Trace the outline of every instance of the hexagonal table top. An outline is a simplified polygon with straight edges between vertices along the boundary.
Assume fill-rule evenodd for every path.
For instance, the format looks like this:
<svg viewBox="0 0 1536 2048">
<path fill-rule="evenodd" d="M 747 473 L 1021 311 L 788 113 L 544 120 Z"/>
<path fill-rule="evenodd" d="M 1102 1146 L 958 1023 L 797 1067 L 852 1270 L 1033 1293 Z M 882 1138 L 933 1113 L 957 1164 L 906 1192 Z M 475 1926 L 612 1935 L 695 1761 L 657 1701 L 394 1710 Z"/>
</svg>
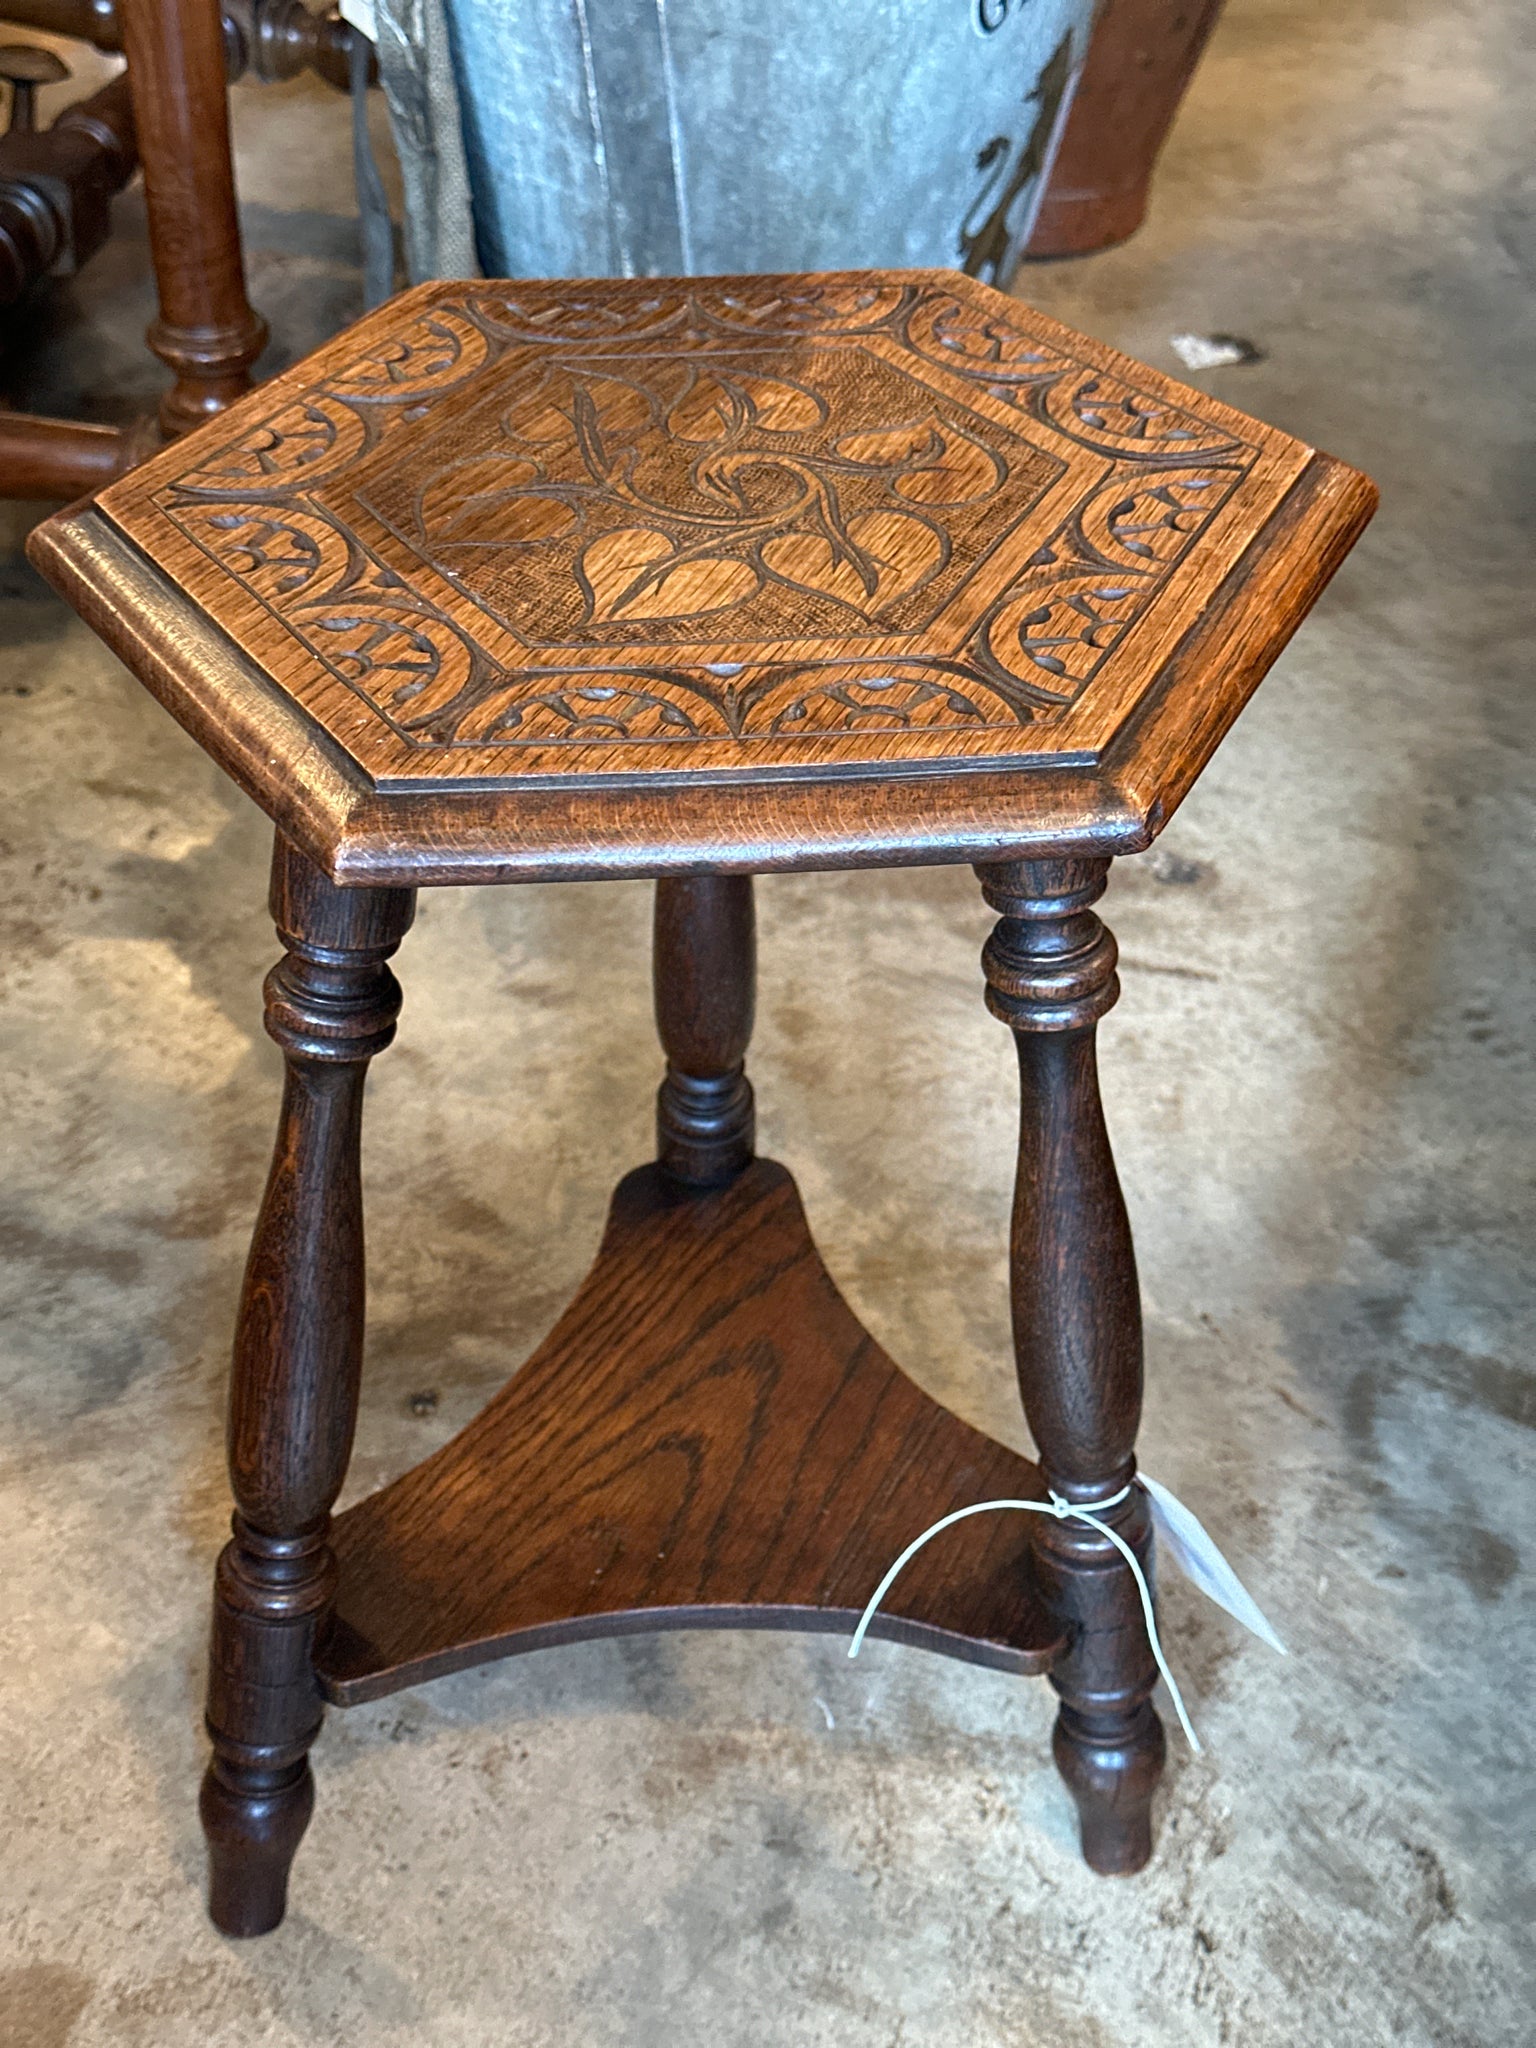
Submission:
<svg viewBox="0 0 1536 2048">
<path fill-rule="evenodd" d="M 199 738 L 318 859 L 348 879 L 493 879 L 510 874 L 976 857 L 1004 846 L 1145 844 L 1183 792 L 1366 519 L 1375 493 L 1358 473 L 963 276 L 921 272 L 683 280 L 435 283 L 407 293 L 38 535 L 35 558 Z"/>
</svg>

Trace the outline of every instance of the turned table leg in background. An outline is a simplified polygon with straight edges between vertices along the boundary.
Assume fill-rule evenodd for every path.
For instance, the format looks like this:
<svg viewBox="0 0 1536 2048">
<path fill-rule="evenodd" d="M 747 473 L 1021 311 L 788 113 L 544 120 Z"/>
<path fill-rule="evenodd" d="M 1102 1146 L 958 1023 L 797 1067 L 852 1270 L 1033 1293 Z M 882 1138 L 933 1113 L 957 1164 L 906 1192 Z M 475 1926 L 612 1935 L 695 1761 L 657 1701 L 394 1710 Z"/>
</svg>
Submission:
<svg viewBox="0 0 1536 2048">
<path fill-rule="evenodd" d="M 1096 1071 L 1095 1026 L 1118 997 L 1114 939 L 1090 908 L 1104 890 L 1108 859 L 1016 861 L 978 867 L 985 898 L 1002 916 L 984 952 L 988 1008 L 1015 1032 L 1021 1076 L 1021 1135 L 1011 1240 L 1013 1321 L 1021 1391 L 1047 1485 L 1059 1495 L 1086 1507 L 1112 1499 L 1132 1478 L 1142 1384 L 1141 1318 L 1131 1234 L 1104 1122 Z M 1115 1547 L 1086 1524 L 1032 1517 L 1039 1592 L 1073 1632 L 1050 1677 L 1062 1701 L 1053 1740 L 1057 1764 L 1078 1805 L 1085 1858 L 1095 1870 L 1117 1875 L 1142 1868 L 1151 1853 L 1150 1807 L 1164 1759 L 1164 1733 L 1149 1700 L 1157 1675 L 1133 1578 Z M 1151 1533 L 1145 1497 L 1137 1490 L 1102 1517 L 1147 1561 Z"/>
<path fill-rule="evenodd" d="M 313 1806 L 308 1754 L 324 1711 L 311 1667 L 315 1634 L 334 1597 L 336 1570 L 328 1542 L 329 1514 L 345 1474 L 352 1443 L 364 1329 L 364 1264 L 359 1139 L 367 1062 L 393 1038 L 400 997 L 387 961 L 412 920 L 413 890 L 337 888 L 279 835 L 273 860 L 272 911 L 286 954 L 266 982 L 266 1026 L 285 1052 L 285 1084 L 275 1152 L 247 1266 L 237 1327 L 228 1424 L 229 1468 L 237 1512 L 216 1573 L 208 1716 L 214 1752 L 202 1789 L 201 1811 L 210 1854 L 210 1912 L 219 1929 L 234 1936 L 264 1933 L 283 1918 L 288 1870 Z"/>
<path fill-rule="evenodd" d="M 218 0 L 123 0 L 122 29 L 160 309 L 148 332 L 149 345 L 174 373 L 176 382 L 160 404 L 160 419 L 167 437 L 175 437 L 223 409 L 251 387 L 251 368 L 267 342 L 266 324 L 247 299 L 232 167 L 224 32 Z"/>
<path fill-rule="evenodd" d="M 663 878 L 655 887 L 653 978 L 657 1028 L 668 1063 L 657 1101 L 658 1160 L 675 1178 L 695 1186 L 719 1185 L 734 1179 L 753 1159 L 755 1128 L 753 1091 L 743 1069 L 755 1013 L 755 917 L 751 876 Z"/>
</svg>

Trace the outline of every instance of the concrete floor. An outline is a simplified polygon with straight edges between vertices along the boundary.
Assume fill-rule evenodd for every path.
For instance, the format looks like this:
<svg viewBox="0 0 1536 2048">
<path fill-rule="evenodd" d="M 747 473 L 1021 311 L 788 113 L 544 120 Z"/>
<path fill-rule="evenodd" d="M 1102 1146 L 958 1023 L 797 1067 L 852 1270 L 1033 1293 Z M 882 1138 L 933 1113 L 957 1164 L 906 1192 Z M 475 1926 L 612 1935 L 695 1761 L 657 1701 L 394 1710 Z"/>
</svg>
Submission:
<svg viewBox="0 0 1536 2048">
<path fill-rule="evenodd" d="M 1090 1877 L 1047 1754 L 1047 1690 L 881 1644 L 850 1666 L 836 1640 L 729 1635 L 635 1640 L 538 1655 L 331 1719 L 316 1757 L 320 1799 L 280 1933 L 233 1946 L 204 1922 L 194 1796 L 206 1582 L 226 1517 L 219 1416 L 232 1304 L 275 1111 L 276 1055 L 258 1031 L 267 828 L 22 564 L 17 509 L 3 551 L 3 1070 L 8 1077 L 3 1318 L 0 2042 L 22 2048 L 431 2045 L 435 2048 L 817 2048 L 1514 2047 L 1532 2042 L 1530 1457 L 1531 643 L 1536 194 L 1527 146 L 1536 32 L 1524 0 L 1231 0 L 1138 239 L 1104 258 L 1031 271 L 1023 290 L 1056 313 L 1170 368 L 1175 331 L 1234 330 L 1266 352 L 1208 387 L 1375 472 L 1382 514 L 1153 856 L 1123 867 L 1108 903 L 1127 958 L 1124 1001 L 1103 1031 L 1108 1106 L 1141 1247 L 1151 1350 L 1144 1460 L 1208 1519 L 1293 1648 L 1283 1664 L 1174 1581 L 1166 1633 L 1209 1751 L 1171 1750 L 1155 1866 L 1125 1884 Z M 368 1142 L 374 1308 L 353 1494 L 409 1463 L 465 1421 L 538 1335 L 589 1259 L 611 1181 L 645 1152 L 653 1080 L 642 887 L 435 895 L 404 950 L 405 1025 L 372 1084 Z M 988 921 L 964 870 L 761 884 L 763 999 L 754 1063 L 767 1149 L 795 1168 L 832 1267 L 868 1324 L 923 1383 L 998 1436 L 1024 1441 L 1008 1360 L 1003 1253 L 1015 1091 L 1007 1035 L 982 1013 L 976 955 Z M 254 290 L 287 360 L 357 307 L 343 104 L 300 86 L 236 94 Z M 120 237 L 8 360 L 13 397 L 110 416 L 149 392 L 141 208 L 130 194 Z"/>
</svg>

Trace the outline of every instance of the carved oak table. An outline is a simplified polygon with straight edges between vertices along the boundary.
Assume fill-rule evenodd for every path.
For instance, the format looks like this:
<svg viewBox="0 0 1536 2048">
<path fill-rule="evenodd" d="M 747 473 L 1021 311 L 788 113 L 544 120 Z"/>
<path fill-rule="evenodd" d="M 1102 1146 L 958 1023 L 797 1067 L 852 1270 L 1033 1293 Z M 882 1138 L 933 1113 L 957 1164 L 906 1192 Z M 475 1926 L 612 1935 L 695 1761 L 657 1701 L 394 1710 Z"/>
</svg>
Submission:
<svg viewBox="0 0 1536 2048">
<path fill-rule="evenodd" d="M 921 272 L 589 284 L 437 283 L 411 291 L 33 538 L 37 565 L 277 825 L 272 906 L 285 954 L 266 982 L 266 1024 L 287 1058 L 279 1137 L 243 1288 L 227 1432 L 235 1530 L 217 1568 L 204 1798 L 215 1922 L 233 1935 L 274 1927 L 314 1794 L 307 1756 L 324 1711 L 504 1654 L 622 1630 L 710 1625 L 847 1630 L 897 1551 L 948 1509 L 995 1495 L 1111 1503 L 1132 1478 L 1143 1365 L 1132 1243 L 1097 1095 L 1094 1025 L 1117 997 L 1114 942 L 1093 911 L 1112 856 L 1147 848 L 1372 512 L 1376 493 L 1359 473 L 957 275 Z M 358 1143 L 365 1067 L 392 1039 L 400 995 L 389 965 L 422 886 L 606 876 L 656 878 L 655 999 L 664 1052 L 657 1161 L 620 1182 L 595 1266 L 550 1336 L 476 1421 L 422 1464 L 333 1520 L 358 1403 L 365 1305 Z M 1011 1261 L 1018 1370 L 1039 1467 L 965 1426 L 917 1390 L 860 1327 L 819 1260 L 788 1172 L 753 1156 L 753 1096 L 742 1067 L 753 1014 L 752 872 L 971 861 L 1000 920 L 984 954 L 988 1007 L 1017 1034 L 1023 1113 Z M 1150 1701 L 1155 1672 L 1131 1574 L 1097 1530 L 1053 1518 L 986 1516 L 956 1525 L 909 1566 L 876 1625 L 882 1635 L 1053 1683 L 1061 1702 L 1054 1743 L 1095 1869 L 1128 1872 L 1145 1862 L 1164 1737 Z M 1145 1556 L 1148 1508 L 1135 1488 L 1105 1518 Z"/>
</svg>

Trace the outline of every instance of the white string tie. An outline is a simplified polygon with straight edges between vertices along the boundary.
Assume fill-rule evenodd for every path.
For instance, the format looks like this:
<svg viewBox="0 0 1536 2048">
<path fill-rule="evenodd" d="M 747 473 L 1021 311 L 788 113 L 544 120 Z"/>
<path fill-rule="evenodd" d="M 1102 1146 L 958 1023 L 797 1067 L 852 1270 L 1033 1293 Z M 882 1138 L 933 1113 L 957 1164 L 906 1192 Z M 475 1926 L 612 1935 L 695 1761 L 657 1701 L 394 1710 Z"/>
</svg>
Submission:
<svg viewBox="0 0 1536 2048">
<path fill-rule="evenodd" d="M 1141 1565 L 1130 1544 L 1099 1517 L 1129 1498 L 1135 1483 L 1131 1482 L 1110 1498 L 1089 1507 L 1075 1505 L 1052 1490 L 1046 1500 L 1002 1499 L 972 1504 L 947 1514 L 915 1538 L 890 1566 L 861 1615 L 848 1652 L 849 1659 L 857 1657 L 869 1627 L 896 1578 L 913 1557 L 934 1537 L 961 1521 L 978 1514 L 1006 1510 L 1040 1513 L 1090 1526 L 1106 1537 L 1123 1557 L 1134 1578 L 1145 1619 L 1150 1647 L 1192 1752 L 1202 1754 L 1202 1748 L 1161 1645 L 1150 1588 Z"/>
</svg>

